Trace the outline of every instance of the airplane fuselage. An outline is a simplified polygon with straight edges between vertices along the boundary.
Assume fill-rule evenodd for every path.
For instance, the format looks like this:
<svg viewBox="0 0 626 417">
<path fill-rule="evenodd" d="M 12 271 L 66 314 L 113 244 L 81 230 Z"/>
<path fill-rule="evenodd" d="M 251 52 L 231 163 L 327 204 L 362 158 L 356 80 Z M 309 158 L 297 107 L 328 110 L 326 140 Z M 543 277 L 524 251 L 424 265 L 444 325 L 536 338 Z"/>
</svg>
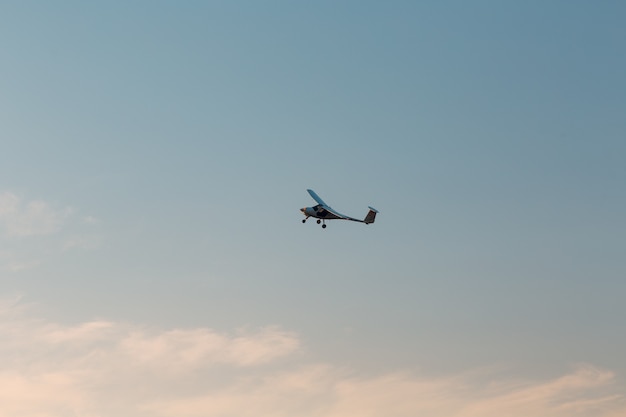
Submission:
<svg viewBox="0 0 626 417">
<path fill-rule="evenodd" d="M 340 219 L 342 218 L 337 216 L 325 209 L 320 205 L 312 207 L 307 207 L 300 209 L 305 216 L 328 220 L 335 219 Z"/>
</svg>

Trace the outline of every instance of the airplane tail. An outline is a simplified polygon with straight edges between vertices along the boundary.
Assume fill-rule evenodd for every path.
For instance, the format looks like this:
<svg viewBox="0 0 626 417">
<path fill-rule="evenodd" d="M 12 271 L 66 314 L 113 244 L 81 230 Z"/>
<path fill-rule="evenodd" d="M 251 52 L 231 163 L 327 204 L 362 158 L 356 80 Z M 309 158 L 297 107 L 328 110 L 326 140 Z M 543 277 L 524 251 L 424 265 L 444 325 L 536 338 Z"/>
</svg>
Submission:
<svg viewBox="0 0 626 417">
<path fill-rule="evenodd" d="M 378 212 L 377 210 L 369 206 L 368 205 L 369 209 L 370 209 L 363 222 L 367 224 L 369 224 L 374 223 L 376 215 Z"/>
</svg>

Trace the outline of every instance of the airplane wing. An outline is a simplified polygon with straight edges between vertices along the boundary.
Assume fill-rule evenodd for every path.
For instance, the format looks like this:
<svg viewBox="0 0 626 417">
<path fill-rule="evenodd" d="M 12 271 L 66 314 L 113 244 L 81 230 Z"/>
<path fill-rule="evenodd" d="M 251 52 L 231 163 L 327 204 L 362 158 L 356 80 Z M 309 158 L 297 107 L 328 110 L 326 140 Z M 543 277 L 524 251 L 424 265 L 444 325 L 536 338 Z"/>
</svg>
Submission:
<svg viewBox="0 0 626 417">
<path fill-rule="evenodd" d="M 329 207 L 313 190 L 309 189 L 307 189 L 307 191 L 314 200 L 319 204 L 323 206 L 325 206 L 325 208 L 329 208 Z"/>
</svg>

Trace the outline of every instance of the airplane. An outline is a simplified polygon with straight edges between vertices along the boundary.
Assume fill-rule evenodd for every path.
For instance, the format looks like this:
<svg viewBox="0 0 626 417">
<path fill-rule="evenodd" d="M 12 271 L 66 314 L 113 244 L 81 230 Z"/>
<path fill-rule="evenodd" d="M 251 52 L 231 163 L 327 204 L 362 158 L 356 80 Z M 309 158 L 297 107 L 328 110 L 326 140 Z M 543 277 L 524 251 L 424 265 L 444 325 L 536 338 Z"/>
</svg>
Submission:
<svg viewBox="0 0 626 417">
<path fill-rule="evenodd" d="M 337 212 L 329 206 L 311 189 L 306 189 L 310 196 L 319 204 L 313 207 L 306 207 L 299 209 L 306 217 L 302 221 L 304 224 L 308 218 L 311 217 L 317 218 L 317 224 L 322 223 L 322 228 L 326 228 L 325 220 L 335 220 L 333 219 L 347 220 L 369 224 L 374 223 L 376 215 L 379 212 L 373 208 L 368 206 L 369 211 L 364 219 L 362 220 L 350 217 Z"/>
</svg>

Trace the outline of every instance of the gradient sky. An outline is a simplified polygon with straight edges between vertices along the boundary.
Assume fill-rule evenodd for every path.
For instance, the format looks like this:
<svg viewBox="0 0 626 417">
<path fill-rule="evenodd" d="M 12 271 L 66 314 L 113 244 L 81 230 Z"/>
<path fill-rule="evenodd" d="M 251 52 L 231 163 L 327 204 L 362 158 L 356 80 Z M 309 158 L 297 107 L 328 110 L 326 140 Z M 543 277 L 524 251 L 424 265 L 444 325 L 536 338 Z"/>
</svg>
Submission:
<svg viewBox="0 0 626 417">
<path fill-rule="evenodd" d="M 325 1 L 307 2 L 263 1 L 4 2 L 0 11 L 0 417 L 157 417 L 161 416 L 446 417 L 621 417 L 626 415 L 626 45 L 626 3 L 618 1 L 491 1 Z M 305 189 L 312 188 L 338 211 L 361 218 L 370 204 L 381 212 L 374 225 L 332 221 L 324 231 L 312 221 L 302 224 L 299 208 L 313 203 Z"/>
</svg>

